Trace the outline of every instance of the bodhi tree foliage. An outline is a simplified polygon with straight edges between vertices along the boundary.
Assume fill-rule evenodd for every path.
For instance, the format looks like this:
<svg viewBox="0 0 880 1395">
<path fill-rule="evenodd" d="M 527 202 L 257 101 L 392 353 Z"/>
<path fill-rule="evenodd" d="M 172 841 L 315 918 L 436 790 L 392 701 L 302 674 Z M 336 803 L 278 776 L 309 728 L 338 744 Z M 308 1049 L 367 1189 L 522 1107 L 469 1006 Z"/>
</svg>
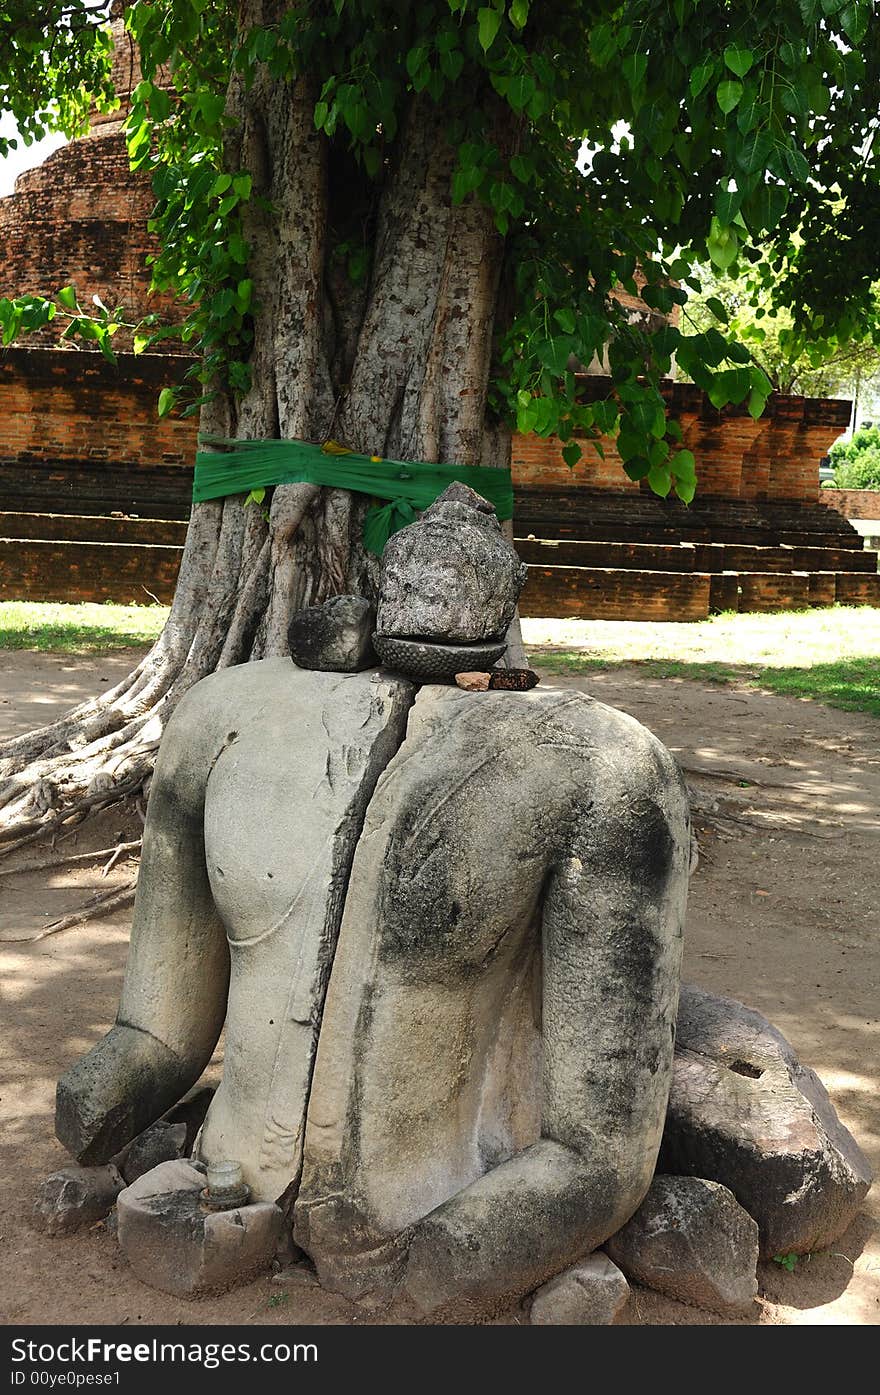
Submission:
<svg viewBox="0 0 880 1395">
<path fill-rule="evenodd" d="M 143 66 L 126 122 L 132 165 L 152 172 L 159 253 L 152 268 L 157 287 L 177 290 L 188 313 L 178 332 L 197 355 L 187 384 L 163 397 L 160 410 L 200 411 L 202 432 L 218 438 L 336 440 L 361 453 L 402 460 L 506 466 L 512 429 L 561 437 L 569 464 L 614 435 L 629 475 L 689 502 L 696 488 L 695 463 L 665 411 L 659 383 L 674 361 L 720 405 L 743 402 L 759 416 L 771 386 L 745 346 L 719 326 L 633 325 L 614 295 L 621 286 L 666 314 L 698 287 L 701 262 L 733 274 L 768 246 L 798 334 L 866 334 L 867 289 L 877 277 L 877 239 L 859 238 L 878 194 L 872 139 L 878 110 L 878 34 L 869 0 L 509 0 L 138 0 L 124 14 Z M 366 497 L 326 486 L 279 485 L 256 507 L 240 495 L 194 507 L 170 620 L 153 650 L 122 684 L 48 727 L 10 742 L 0 755 L 0 834 L 8 846 L 146 783 L 165 720 L 188 686 L 219 667 L 284 652 L 291 611 L 339 591 L 371 592 L 376 567 L 361 543 Z M 37 21 L 22 0 L 0 0 L 0 100 L 26 124 L 75 129 L 89 91 L 106 100 L 107 43 L 97 22 L 107 11 L 79 0 L 55 0 Z M 60 297 L 7 298 L 0 306 L 6 342 L 57 313 L 109 355 L 121 309 L 82 308 L 72 289 Z M 607 357 L 612 385 L 608 401 L 582 403 L 575 371 L 598 355 Z M 839 283 L 834 227 L 846 227 L 850 254 Z M 137 348 L 170 331 L 148 323 L 137 328 Z"/>
</svg>

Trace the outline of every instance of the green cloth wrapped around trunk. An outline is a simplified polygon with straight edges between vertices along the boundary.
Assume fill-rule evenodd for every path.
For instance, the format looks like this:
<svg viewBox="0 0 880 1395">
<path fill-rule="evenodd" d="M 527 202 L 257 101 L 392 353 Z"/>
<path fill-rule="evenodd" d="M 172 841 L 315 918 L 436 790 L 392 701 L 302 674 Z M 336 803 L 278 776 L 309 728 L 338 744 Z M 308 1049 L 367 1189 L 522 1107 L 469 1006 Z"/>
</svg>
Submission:
<svg viewBox="0 0 880 1395">
<path fill-rule="evenodd" d="M 388 460 L 358 454 L 331 442 L 320 445 L 294 440 L 239 440 L 201 436 L 202 443 L 219 449 L 197 452 L 193 489 L 194 502 L 290 483 L 305 483 L 352 490 L 389 501 L 372 507 L 364 519 L 364 542 L 367 550 L 380 556 L 390 535 L 415 519 L 417 512 L 427 507 L 455 480 L 468 485 L 493 505 L 500 521 L 513 517 L 513 490 L 510 469 Z"/>
</svg>

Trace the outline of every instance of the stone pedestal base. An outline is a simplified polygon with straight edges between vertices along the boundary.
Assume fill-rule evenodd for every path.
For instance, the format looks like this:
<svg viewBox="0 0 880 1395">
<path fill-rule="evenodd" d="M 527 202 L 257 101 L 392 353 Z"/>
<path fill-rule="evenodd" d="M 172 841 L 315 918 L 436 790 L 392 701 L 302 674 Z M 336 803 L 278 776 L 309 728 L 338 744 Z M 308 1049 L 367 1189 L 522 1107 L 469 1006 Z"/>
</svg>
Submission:
<svg viewBox="0 0 880 1395">
<path fill-rule="evenodd" d="M 121 1192 L 118 1199 L 118 1241 L 136 1277 L 152 1287 L 180 1296 L 224 1290 L 270 1265 L 282 1232 L 283 1212 L 273 1203 L 258 1203 L 216 1213 L 203 1208 L 199 1196 L 205 1184 L 205 1174 L 190 1162 L 181 1160 L 162 1163 Z"/>
</svg>

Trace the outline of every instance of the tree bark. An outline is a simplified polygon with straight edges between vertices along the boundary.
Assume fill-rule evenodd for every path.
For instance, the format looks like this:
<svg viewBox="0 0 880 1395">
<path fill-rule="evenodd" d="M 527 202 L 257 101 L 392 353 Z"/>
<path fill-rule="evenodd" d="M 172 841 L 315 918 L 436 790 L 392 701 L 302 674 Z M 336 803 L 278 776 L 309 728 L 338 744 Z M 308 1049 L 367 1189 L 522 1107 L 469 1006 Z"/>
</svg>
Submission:
<svg viewBox="0 0 880 1395">
<path fill-rule="evenodd" d="M 249 203 L 246 224 L 256 302 L 251 389 L 241 401 L 221 392 L 203 411 L 202 432 L 247 438 L 338 439 L 358 451 L 394 458 L 479 464 L 509 464 L 510 433 L 487 420 L 486 401 L 504 248 L 489 210 L 472 198 L 454 207 L 449 194 L 455 155 L 442 136 L 442 114 L 426 95 L 414 97 L 380 180 L 369 183 L 346 152 L 335 149 L 313 128 L 314 86 L 307 77 L 289 85 L 263 75 L 246 91 L 234 80 L 228 99 L 238 132 L 229 162 L 251 174 L 256 198 Z M 304 484 L 277 486 L 265 511 L 236 497 L 194 505 L 170 618 L 152 650 L 121 684 L 38 731 L 13 739 L 0 750 L 0 853 L 148 786 L 160 735 L 178 700 L 196 681 L 220 668 L 287 652 L 287 628 L 293 611 L 344 591 L 374 595 L 378 565 L 362 548 L 362 523 L 368 500 L 347 491 Z M 359 286 L 347 280 L 337 251 L 354 227 L 366 232 L 372 254 L 369 275 Z M 259 22 L 264 0 L 247 0 L 245 23 Z"/>
</svg>

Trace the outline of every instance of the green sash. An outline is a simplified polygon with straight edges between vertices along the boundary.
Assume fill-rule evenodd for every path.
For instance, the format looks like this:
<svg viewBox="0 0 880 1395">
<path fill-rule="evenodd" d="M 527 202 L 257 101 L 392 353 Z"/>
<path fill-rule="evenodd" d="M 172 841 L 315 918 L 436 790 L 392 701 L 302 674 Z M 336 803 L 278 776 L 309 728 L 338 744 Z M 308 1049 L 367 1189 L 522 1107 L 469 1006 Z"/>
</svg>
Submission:
<svg viewBox="0 0 880 1395">
<path fill-rule="evenodd" d="M 202 436 L 199 441 L 222 449 L 197 452 L 193 489 L 195 502 L 287 483 L 307 483 L 356 491 L 389 501 L 369 508 L 364 521 L 364 542 L 367 550 L 380 556 L 390 535 L 415 519 L 417 512 L 431 504 L 453 481 L 463 482 L 492 503 L 500 521 L 513 517 L 513 491 L 510 471 L 491 467 L 394 461 L 357 454 L 330 441 L 321 446 L 297 440 L 234 440 Z"/>
</svg>

